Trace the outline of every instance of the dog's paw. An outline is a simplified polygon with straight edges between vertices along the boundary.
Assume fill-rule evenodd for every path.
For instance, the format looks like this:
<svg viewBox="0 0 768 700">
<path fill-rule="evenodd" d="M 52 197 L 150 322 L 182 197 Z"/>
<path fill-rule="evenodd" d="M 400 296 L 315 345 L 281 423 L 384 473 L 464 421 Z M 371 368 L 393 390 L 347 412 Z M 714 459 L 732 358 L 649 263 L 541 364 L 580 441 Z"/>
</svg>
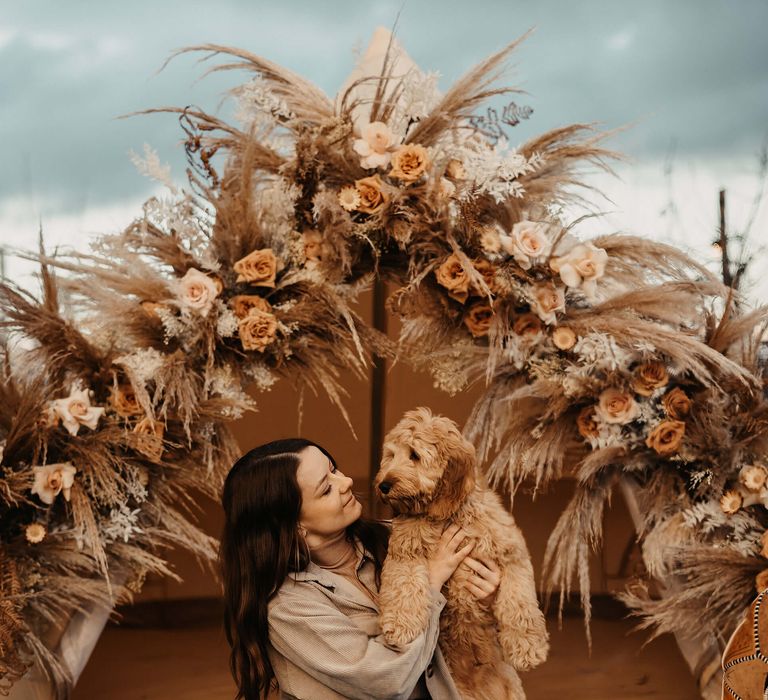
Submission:
<svg viewBox="0 0 768 700">
<path fill-rule="evenodd" d="M 533 621 L 529 627 L 511 631 L 507 634 L 502 635 L 500 639 L 506 660 L 514 666 L 517 670 L 526 671 L 537 667 L 547 659 L 549 648 L 548 634 L 543 622 Z"/>
<path fill-rule="evenodd" d="M 383 619 L 381 622 L 381 629 L 384 639 L 388 646 L 401 651 L 420 634 L 420 630 L 412 626 L 405 625 L 400 621 Z"/>
</svg>

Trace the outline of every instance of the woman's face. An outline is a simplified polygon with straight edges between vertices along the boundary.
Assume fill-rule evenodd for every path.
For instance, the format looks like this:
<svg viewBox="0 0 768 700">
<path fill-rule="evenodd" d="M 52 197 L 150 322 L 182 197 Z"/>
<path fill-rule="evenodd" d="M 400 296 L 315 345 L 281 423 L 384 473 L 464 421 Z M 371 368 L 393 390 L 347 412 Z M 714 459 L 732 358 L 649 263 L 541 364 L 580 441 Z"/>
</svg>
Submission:
<svg viewBox="0 0 768 700">
<path fill-rule="evenodd" d="M 319 542 L 328 537 L 337 534 L 359 518 L 362 512 L 362 506 L 351 491 L 353 480 L 343 475 L 323 452 L 313 446 L 309 446 L 300 453 L 300 463 L 297 470 L 297 481 L 301 491 L 302 503 L 300 514 L 300 524 L 306 529 L 308 542 L 311 547 L 311 540 Z"/>
</svg>

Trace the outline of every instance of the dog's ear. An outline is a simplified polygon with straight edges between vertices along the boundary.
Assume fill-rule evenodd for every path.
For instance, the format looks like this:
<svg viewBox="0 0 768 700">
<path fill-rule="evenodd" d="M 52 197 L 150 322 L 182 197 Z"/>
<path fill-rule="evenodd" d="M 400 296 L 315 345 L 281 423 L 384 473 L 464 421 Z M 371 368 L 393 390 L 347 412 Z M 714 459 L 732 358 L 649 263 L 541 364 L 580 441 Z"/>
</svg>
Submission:
<svg viewBox="0 0 768 700">
<path fill-rule="evenodd" d="M 441 520 L 446 519 L 456 511 L 459 506 L 469 495 L 475 487 L 475 450 L 473 445 L 461 435 L 455 425 L 451 423 L 449 429 L 445 430 L 440 444 L 441 454 L 445 461 L 446 466 L 440 481 L 434 498 L 428 509 L 430 516 Z"/>
</svg>

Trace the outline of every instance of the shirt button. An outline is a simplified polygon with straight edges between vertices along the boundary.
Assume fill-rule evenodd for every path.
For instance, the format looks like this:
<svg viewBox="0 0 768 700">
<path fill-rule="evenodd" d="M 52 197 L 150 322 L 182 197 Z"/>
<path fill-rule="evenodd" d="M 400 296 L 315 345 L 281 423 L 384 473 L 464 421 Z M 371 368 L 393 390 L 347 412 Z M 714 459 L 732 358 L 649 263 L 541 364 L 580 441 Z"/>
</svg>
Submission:
<svg viewBox="0 0 768 700">
<path fill-rule="evenodd" d="M 434 675 L 434 667 L 432 663 L 430 663 L 427 668 L 426 671 L 426 676 L 430 678 Z"/>
</svg>

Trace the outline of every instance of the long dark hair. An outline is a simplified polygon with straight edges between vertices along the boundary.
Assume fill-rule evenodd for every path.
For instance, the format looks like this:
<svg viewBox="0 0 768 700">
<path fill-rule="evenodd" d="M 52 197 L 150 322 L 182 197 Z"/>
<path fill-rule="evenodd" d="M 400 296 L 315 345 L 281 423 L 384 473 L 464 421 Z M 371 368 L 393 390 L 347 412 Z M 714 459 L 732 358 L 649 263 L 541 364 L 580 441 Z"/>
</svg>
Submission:
<svg viewBox="0 0 768 700">
<path fill-rule="evenodd" d="M 317 447 L 336 465 L 335 460 L 325 449 L 308 440 L 296 438 L 273 441 L 249 451 L 234 464 L 225 481 L 222 497 L 225 518 L 219 552 L 219 564 L 222 576 L 225 608 L 224 619 L 226 637 L 231 648 L 230 667 L 238 689 L 236 700 L 261 700 L 275 685 L 275 675 L 268 656 L 268 602 L 280 588 L 289 573 L 304 570 L 309 562 L 309 551 L 297 531 L 302 500 L 296 476 L 301 452 L 311 446 Z M 360 518 L 346 529 L 348 537 L 358 539 L 374 559 L 377 587 L 388 543 L 388 530 L 384 525 Z"/>
</svg>

